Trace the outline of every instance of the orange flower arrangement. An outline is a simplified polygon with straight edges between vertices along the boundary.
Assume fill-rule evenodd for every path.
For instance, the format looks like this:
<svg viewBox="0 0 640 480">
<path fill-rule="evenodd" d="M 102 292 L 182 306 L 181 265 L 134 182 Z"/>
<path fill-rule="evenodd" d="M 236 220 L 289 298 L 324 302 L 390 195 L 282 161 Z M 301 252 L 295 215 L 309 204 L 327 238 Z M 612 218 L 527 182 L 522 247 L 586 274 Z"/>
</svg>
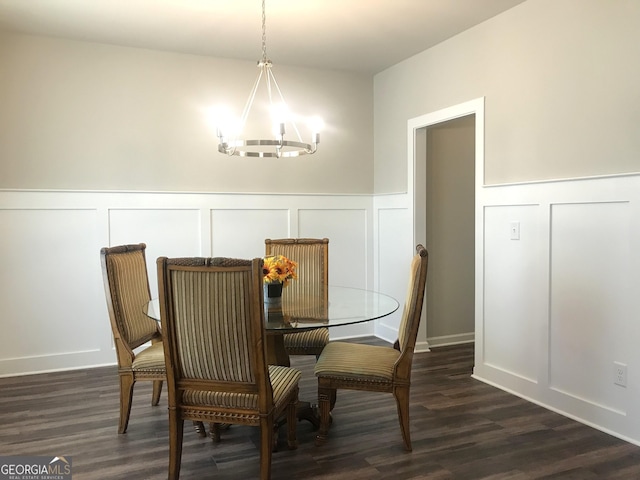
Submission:
<svg viewBox="0 0 640 480">
<path fill-rule="evenodd" d="M 283 283 L 283 286 L 287 286 L 289 281 L 297 278 L 296 270 L 298 263 L 280 255 L 273 256 L 265 257 L 263 263 L 263 275 L 264 283 Z"/>
</svg>

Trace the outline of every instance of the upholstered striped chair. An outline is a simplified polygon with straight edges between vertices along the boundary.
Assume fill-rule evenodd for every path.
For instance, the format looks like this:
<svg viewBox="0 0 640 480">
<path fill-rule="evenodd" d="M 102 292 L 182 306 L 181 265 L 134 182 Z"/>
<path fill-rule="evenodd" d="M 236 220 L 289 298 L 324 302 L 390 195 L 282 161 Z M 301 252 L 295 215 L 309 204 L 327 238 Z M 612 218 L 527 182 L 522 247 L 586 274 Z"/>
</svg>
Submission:
<svg viewBox="0 0 640 480">
<path fill-rule="evenodd" d="M 405 448 L 412 451 L 409 422 L 409 407 L 412 361 L 423 303 L 426 281 L 428 261 L 427 251 L 422 245 L 418 245 L 410 267 L 409 285 L 400 324 L 397 348 L 341 342 L 332 342 L 327 345 L 315 365 L 315 374 L 318 380 L 318 388 L 320 415 L 320 425 L 316 440 L 317 446 L 326 443 L 331 419 L 330 413 L 335 403 L 337 388 L 392 393 L 396 401 L 400 425 Z"/>
<path fill-rule="evenodd" d="M 287 303 L 287 298 L 291 296 L 305 297 L 316 303 L 302 307 L 314 313 L 310 316 L 318 318 L 325 314 L 328 307 L 328 239 L 300 238 L 287 238 L 285 239 L 265 239 L 265 256 L 282 255 L 298 263 L 297 273 L 298 279 L 289 282 L 282 295 L 283 303 Z M 322 351 L 329 341 L 329 333 L 328 328 L 319 328 L 314 330 L 285 334 L 284 339 L 285 349 L 289 355 L 312 355 L 319 356 Z M 305 312 L 292 312 L 300 318 L 305 317 Z"/>
<path fill-rule="evenodd" d="M 169 479 L 178 479 L 181 465 L 184 420 L 226 424 L 239 424 L 259 426 L 261 431 L 260 464 L 260 479 L 270 479 L 271 462 L 276 420 L 286 412 L 289 448 L 296 448 L 296 410 L 300 372 L 287 366 L 267 366 L 265 347 L 266 343 L 263 303 L 262 259 L 246 260 L 223 258 L 184 258 L 170 259 L 161 256 L 157 261 L 161 319 L 167 369 L 170 447 L 169 466 Z"/>
<path fill-rule="evenodd" d="M 145 258 L 146 245 L 141 243 L 133 245 L 125 245 L 102 248 L 100 253 L 106 300 L 116 350 L 120 388 L 120 409 L 118 433 L 125 433 L 128 426 L 134 385 L 138 381 L 153 381 L 152 405 L 158 405 L 163 382 L 166 378 L 163 347 L 158 323 L 145 315 L 142 308 L 150 299 L 150 293 Z M 136 354 L 133 350 L 150 341 L 150 346 Z"/>
</svg>

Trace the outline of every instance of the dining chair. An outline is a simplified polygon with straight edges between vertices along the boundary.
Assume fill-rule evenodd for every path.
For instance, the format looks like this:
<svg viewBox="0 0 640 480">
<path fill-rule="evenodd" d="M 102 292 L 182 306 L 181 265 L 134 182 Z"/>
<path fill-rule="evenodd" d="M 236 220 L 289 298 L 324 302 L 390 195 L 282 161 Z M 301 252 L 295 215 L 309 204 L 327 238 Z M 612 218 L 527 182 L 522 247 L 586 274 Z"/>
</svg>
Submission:
<svg viewBox="0 0 640 480">
<path fill-rule="evenodd" d="M 313 311 L 313 316 L 317 318 L 325 315 L 328 304 L 328 247 L 329 241 L 326 237 L 321 239 L 309 238 L 287 238 L 285 239 L 265 239 L 265 256 L 282 255 L 298 263 L 297 274 L 297 279 L 290 281 L 288 285 L 283 291 L 283 302 L 286 303 L 289 296 L 305 297 L 315 304 L 304 306 L 308 310 Z M 318 357 L 329 341 L 329 332 L 327 327 L 307 331 L 284 334 L 284 341 L 285 349 L 289 355 L 314 355 Z M 305 317 L 305 311 L 294 312 L 300 318 Z"/>
<path fill-rule="evenodd" d="M 151 299 L 145 257 L 146 244 L 141 243 L 101 248 L 100 253 L 104 287 L 117 358 L 120 392 L 120 408 L 118 433 L 122 434 L 126 432 L 129 420 L 134 386 L 137 381 L 153 381 L 152 405 L 158 405 L 163 382 L 166 377 L 164 354 L 160 331 L 158 323 L 144 314 L 141 307 Z M 152 342 L 150 346 L 136 353 L 134 350 L 148 342 Z"/>
<path fill-rule="evenodd" d="M 288 445 L 292 449 L 297 447 L 296 430 L 296 409 L 301 372 L 292 368 L 267 364 L 265 347 L 266 343 L 263 302 L 262 259 L 245 260 L 226 258 L 173 258 L 159 257 L 157 263 L 161 320 L 167 370 L 169 414 L 169 480 L 179 479 L 182 456 L 184 420 L 224 424 L 240 424 L 260 427 L 260 479 L 265 480 L 270 478 L 272 452 L 277 420 L 286 414 Z"/>
<path fill-rule="evenodd" d="M 417 245 L 415 254 L 411 263 L 408 289 L 400 323 L 396 347 L 391 347 L 341 342 L 330 342 L 325 348 L 316 363 L 314 371 L 318 381 L 318 392 L 320 416 L 320 425 L 316 440 L 316 446 L 327 443 L 332 410 L 335 403 L 337 389 L 344 389 L 392 393 L 395 397 L 400 426 L 405 448 L 412 451 L 409 421 L 409 406 L 412 362 L 423 303 L 428 265 L 428 252 L 422 245 Z"/>
</svg>

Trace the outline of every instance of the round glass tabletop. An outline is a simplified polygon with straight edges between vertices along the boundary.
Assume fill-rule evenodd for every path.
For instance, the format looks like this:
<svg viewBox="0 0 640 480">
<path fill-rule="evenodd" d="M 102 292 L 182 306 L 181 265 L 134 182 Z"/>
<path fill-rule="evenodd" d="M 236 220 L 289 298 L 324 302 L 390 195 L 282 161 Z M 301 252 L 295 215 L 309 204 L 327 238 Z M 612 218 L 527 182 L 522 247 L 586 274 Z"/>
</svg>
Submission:
<svg viewBox="0 0 640 480">
<path fill-rule="evenodd" d="M 287 333 L 324 327 L 342 326 L 370 321 L 392 314 L 400 307 L 398 301 L 388 295 L 373 291 L 349 287 L 329 286 L 327 299 L 312 295 L 287 295 L 286 288 L 280 301 L 265 304 L 266 330 L 281 333 Z M 153 299 L 143 307 L 145 314 L 159 321 L 160 317 L 159 299 Z"/>
</svg>

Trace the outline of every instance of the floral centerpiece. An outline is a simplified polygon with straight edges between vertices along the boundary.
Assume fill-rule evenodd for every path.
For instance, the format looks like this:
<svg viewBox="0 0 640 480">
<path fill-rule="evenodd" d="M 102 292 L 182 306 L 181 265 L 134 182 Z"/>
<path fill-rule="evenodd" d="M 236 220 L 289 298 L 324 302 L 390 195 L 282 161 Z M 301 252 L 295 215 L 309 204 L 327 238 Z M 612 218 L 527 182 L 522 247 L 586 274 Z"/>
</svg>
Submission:
<svg viewBox="0 0 640 480">
<path fill-rule="evenodd" d="M 296 279 L 297 277 L 296 269 L 298 265 L 297 262 L 291 260 L 282 255 L 277 255 L 264 258 L 263 265 L 263 278 L 265 284 L 274 283 L 282 283 L 284 287 L 288 285 L 289 280 Z"/>
<path fill-rule="evenodd" d="M 280 304 L 283 287 L 287 286 L 290 280 L 297 278 L 296 270 L 298 263 L 280 255 L 265 257 L 263 263 L 264 299 L 265 305 L 268 304 L 277 308 Z"/>
</svg>

